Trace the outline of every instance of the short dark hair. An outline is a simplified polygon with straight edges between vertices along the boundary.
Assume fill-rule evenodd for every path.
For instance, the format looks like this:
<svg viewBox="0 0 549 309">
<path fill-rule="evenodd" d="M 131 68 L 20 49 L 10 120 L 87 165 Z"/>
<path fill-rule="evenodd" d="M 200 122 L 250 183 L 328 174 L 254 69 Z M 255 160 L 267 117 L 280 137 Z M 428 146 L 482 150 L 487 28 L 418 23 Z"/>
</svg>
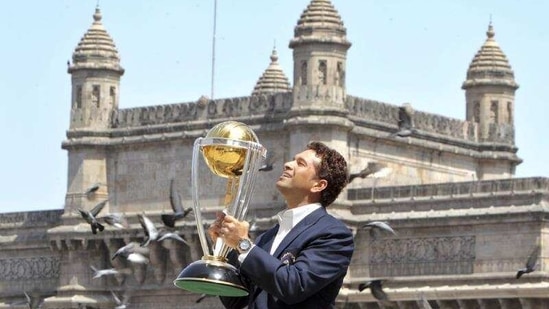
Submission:
<svg viewBox="0 0 549 309">
<path fill-rule="evenodd" d="M 327 186 L 321 193 L 321 197 L 320 202 L 323 207 L 326 207 L 334 201 L 348 183 L 348 176 L 347 163 L 344 157 L 340 153 L 320 142 L 312 141 L 307 144 L 307 148 L 316 152 L 316 156 L 320 158 L 321 162 L 319 166 L 317 166 L 317 171 L 318 177 L 327 181 Z"/>
</svg>

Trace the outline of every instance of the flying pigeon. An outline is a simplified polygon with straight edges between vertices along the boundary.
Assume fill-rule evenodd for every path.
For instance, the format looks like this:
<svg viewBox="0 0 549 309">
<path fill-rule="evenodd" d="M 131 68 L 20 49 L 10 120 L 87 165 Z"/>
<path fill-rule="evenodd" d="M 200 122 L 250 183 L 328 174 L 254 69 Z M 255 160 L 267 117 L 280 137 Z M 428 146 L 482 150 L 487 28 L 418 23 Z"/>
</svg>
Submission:
<svg viewBox="0 0 549 309">
<path fill-rule="evenodd" d="M 393 235 L 397 235 L 397 234 L 387 222 L 381 221 L 372 221 L 361 227 L 364 229 L 370 229 L 370 236 L 372 237 L 376 237 L 378 232 L 378 230 L 393 234 Z"/>
<path fill-rule="evenodd" d="M 186 240 L 182 238 L 179 234 L 172 232 L 161 231 L 160 234 L 162 235 L 156 240 L 159 241 L 159 242 L 169 238 L 170 239 L 174 239 L 179 241 L 190 247 L 191 246 Z"/>
<path fill-rule="evenodd" d="M 170 184 L 170 202 L 172 209 L 174 213 L 172 214 L 162 214 L 161 219 L 165 226 L 173 228 L 176 221 L 184 218 L 193 210 L 192 207 L 184 209 L 181 200 L 179 193 L 177 192 L 174 179 L 171 179 Z"/>
<path fill-rule="evenodd" d="M 350 174 L 348 182 L 350 183 L 352 181 L 356 178 L 365 178 L 370 176 L 374 176 L 377 174 L 389 168 L 385 164 L 377 162 L 371 161 L 370 161 L 364 169 L 359 172 Z"/>
<path fill-rule="evenodd" d="M 84 193 L 89 200 L 93 195 L 100 187 L 103 184 L 99 183 L 94 183 L 94 184 L 87 189 L 86 189 Z"/>
<path fill-rule="evenodd" d="M 86 211 L 82 209 L 78 209 L 78 211 L 84 220 L 89 224 L 90 224 L 91 228 L 93 234 L 97 234 L 97 230 L 102 231 L 104 230 L 104 226 L 100 223 L 97 221 L 96 217 L 104 207 L 108 201 L 108 199 L 97 204 L 92 210 L 88 211 Z"/>
<path fill-rule="evenodd" d="M 114 268 L 106 269 L 102 269 L 100 270 L 91 265 L 90 266 L 90 267 L 94 273 L 92 278 L 95 279 L 99 278 L 106 275 L 126 274 L 130 274 L 131 272 L 131 270 L 127 269 L 118 270 Z"/>
<path fill-rule="evenodd" d="M 369 288 L 372 294 L 377 300 L 384 301 L 388 301 L 388 297 L 386 293 L 383 291 L 382 286 L 382 281 L 380 280 L 373 280 L 366 283 L 363 283 L 359 284 L 358 288 L 361 293 L 365 289 Z"/>
<path fill-rule="evenodd" d="M 399 107 L 398 116 L 398 131 L 389 135 L 392 137 L 407 137 L 411 135 L 416 132 L 416 129 L 414 128 L 413 119 L 414 110 L 409 103 L 405 103 Z"/>
<path fill-rule="evenodd" d="M 109 225 L 120 229 L 129 227 L 127 221 L 123 215 L 118 213 L 111 213 L 97 218 L 98 221 L 100 221 L 104 222 Z"/>
<path fill-rule="evenodd" d="M 140 223 L 143 228 L 145 235 L 145 237 L 141 245 L 143 247 L 147 246 L 151 241 L 155 241 L 159 238 L 159 234 L 158 230 L 154 224 L 148 217 L 143 214 L 138 214 L 138 218 Z"/>
<path fill-rule="evenodd" d="M 518 279 L 524 274 L 526 274 L 534 271 L 537 265 L 536 264 L 538 256 L 540 253 L 541 249 L 540 245 L 536 245 L 534 249 L 533 249 L 526 262 L 525 267 L 526 268 L 519 269 L 516 275 L 516 279 Z"/>
<path fill-rule="evenodd" d="M 142 248 L 138 243 L 132 242 L 118 249 L 113 255 L 111 259 L 113 260 L 118 257 L 121 256 L 125 258 L 129 261 L 134 263 L 143 264 L 148 264 L 149 259 L 144 255 L 148 253 L 148 249 Z"/>
</svg>

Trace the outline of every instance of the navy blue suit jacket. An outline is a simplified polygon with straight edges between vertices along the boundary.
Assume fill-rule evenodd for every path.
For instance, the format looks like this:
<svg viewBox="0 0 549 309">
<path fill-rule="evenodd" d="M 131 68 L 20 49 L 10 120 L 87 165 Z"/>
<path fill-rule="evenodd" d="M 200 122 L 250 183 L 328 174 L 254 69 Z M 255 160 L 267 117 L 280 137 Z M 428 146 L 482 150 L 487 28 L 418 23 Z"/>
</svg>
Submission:
<svg viewBox="0 0 549 309">
<path fill-rule="evenodd" d="M 341 287 L 353 254 L 354 246 L 352 233 L 344 224 L 327 213 L 323 207 L 314 211 L 297 224 L 282 241 L 272 256 L 270 252 L 272 243 L 279 228 L 278 224 L 257 238 L 256 245 L 249 253 L 239 268 L 243 281 L 249 284 L 250 295 L 245 297 L 220 297 L 226 308 L 234 309 L 248 307 L 248 309 L 277 309 L 287 308 L 314 309 L 335 308 L 335 300 Z"/>
</svg>

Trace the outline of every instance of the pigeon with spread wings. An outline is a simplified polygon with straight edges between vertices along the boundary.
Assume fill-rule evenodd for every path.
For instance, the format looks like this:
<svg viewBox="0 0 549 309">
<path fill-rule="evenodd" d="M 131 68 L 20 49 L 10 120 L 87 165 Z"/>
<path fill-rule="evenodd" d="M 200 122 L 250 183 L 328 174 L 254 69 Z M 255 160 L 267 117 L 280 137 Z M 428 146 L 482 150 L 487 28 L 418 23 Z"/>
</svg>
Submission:
<svg viewBox="0 0 549 309">
<path fill-rule="evenodd" d="M 358 172 L 349 174 L 349 176 L 348 183 L 352 182 L 355 178 L 365 178 L 371 176 L 375 176 L 376 174 L 380 174 L 385 171 L 389 171 L 389 169 L 386 164 L 378 162 L 372 161 L 370 161 L 365 168 Z"/>
<path fill-rule="evenodd" d="M 527 274 L 532 272 L 535 270 L 538 256 L 540 254 L 541 248 L 539 244 L 534 247 L 534 248 L 529 256 L 527 260 L 524 268 L 518 270 L 518 271 L 516 275 L 516 279 L 519 279 L 523 274 Z"/>
<path fill-rule="evenodd" d="M 97 204 L 92 210 L 88 211 L 82 209 L 78 209 L 78 211 L 84 220 L 89 224 L 90 224 L 91 228 L 93 234 L 97 234 L 97 230 L 102 231 L 104 230 L 104 226 L 100 223 L 98 221 L 96 217 L 101 211 L 107 203 L 108 199 Z"/>
<path fill-rule="evenodd" d="M 170 202 L 173 212 L 172 214 L 162 214 L 161 219 L 165 226 L 173 228 L 175 226 L 175 222 L 184 218 L 193 210 L 192 207 L 187 207 L 189 208 L 184 209 L 182 204 L 181 197 L 177 191 L 175 180 L 171 178 L 170 185 L 170 193 L 169 198 Z"/>
</svg>

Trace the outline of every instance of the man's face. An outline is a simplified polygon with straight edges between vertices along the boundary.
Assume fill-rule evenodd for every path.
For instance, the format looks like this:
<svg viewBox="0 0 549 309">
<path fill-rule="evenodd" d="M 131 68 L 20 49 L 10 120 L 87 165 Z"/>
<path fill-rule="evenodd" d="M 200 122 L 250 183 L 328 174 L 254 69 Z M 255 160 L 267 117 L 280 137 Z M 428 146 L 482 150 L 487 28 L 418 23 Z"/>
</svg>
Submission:
<svg viewBox="0 0 549 309">
<path fill-rule="evenodd" d="M 283 172 L 282 174 L 276 183 L 277 188 L 283 193 L 291 192 L 295 194 L 301 193 L 308 194 L 309 190 L 319 181 L 316 168 L 320 165 L 321 159 L 316 156 L 316 151 L 309 149 L 295 155 L 294 160 L 285 163 Z"/>
</svg>

